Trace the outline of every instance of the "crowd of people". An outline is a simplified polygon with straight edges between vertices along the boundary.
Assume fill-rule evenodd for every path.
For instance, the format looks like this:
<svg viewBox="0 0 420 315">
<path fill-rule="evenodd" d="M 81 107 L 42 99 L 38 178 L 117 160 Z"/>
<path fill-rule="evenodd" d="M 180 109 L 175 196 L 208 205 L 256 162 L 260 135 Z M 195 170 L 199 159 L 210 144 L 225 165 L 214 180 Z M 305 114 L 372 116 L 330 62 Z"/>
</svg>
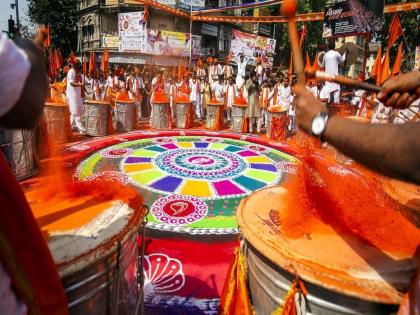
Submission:
<svg viewBox="0 0 420 315">
<path fill-rule="evenodd" d="M 165 94 L 169 99 L 173 118 L 175 109 L 176 98 L 180 95 L 187 97 L 193 105 L 196 120 L 204 120 L 206 116 L 207 104 L 211 101 L 215 101 L 225 104 L 225 114 L 226 126 L 231 122 L 232 106 L 238 98 L 245 99 L 247 106 L 248 132 L 261 134 L 262 130 L 268 123 L 267 109 L 272 106 L 280 107 L 282 111 L 287 112 L 288 120 L 288 133 L 293 134 L 296 128 L 292 88 L 297 80 L 286 71 L 278 71 L 274 73 L 264 66 L 258 58 L 253 65 L 244 55 L 239 55 L 237 59 L 233 61 L 227 59 L 223 62 L 215 58 L 208 58 L 205 62 L 198 60 L 190 70 L 184 69 L 144 65 L 113 66 L 106 75 L 97 71 L 84 74 L 82 70 L 82 65 L 69 59 L 68 66 L 64 68 L 66 88 L 66 100 L 70 107 L 72 128 L 83 133 L 84 127 L 81 118 L 83 114 L 83 97 L 99 101 L 106 100 L 111 101 L 128 99 L 133 100 L 137 108 L 138 120 L 150 116 L 152 111 L 153 95 L 158 92 Z M 317 99 L 324 103 L 345 103 L 354 105 L 354 113 L 368 118 L 375 122 L 386 122 L 391 119 L 397 122 L 404 122 L 413 117 L 413 112 L 391 113 L 375 96 L 364 91 L 340 90 L 340 85 L 333 83 L 325 83 L 308 80 L 307 87 Z M 324 60 L 325 71 L 334 74 L 338 74 L 339 65 L 345 61 L 345 55 L 341 55 L 331 47 L 330 51 L 326 53 Z"/>
</svg>

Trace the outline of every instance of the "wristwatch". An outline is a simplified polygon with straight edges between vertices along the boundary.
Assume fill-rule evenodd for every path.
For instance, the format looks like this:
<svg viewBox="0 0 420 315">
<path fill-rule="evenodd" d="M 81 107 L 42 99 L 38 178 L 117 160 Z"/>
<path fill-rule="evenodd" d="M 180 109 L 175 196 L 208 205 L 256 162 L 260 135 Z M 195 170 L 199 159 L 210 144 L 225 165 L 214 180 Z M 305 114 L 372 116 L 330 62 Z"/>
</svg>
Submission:
<svg viewBox="0 0 420 315">
<path fill-rule="evenodd" d="M 313 118 L 312 123 L 311 132 L 312 130 L 312 135 L 317 137 L 320 138 L 321 138 L 327 127 L 328 120 L 329 118 L 329 114 L 326 112 L 320 112 Z"/>
</svg>

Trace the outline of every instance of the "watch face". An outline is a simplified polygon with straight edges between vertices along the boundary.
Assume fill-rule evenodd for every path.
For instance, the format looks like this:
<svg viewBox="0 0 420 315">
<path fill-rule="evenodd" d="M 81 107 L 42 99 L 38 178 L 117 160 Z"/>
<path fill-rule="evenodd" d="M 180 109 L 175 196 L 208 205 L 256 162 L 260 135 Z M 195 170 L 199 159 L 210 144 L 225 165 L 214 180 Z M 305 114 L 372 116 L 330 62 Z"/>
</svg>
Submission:
<svg viewBox="0 0 420 315">
<path fill-rule="evenodd" d="M 325 119 L 322 117 L 318 116 L 314 118 L 312 125 L 312 132 L 313 134 L 318 136 L 321 135 L 325 127 Z"/>
</svg>

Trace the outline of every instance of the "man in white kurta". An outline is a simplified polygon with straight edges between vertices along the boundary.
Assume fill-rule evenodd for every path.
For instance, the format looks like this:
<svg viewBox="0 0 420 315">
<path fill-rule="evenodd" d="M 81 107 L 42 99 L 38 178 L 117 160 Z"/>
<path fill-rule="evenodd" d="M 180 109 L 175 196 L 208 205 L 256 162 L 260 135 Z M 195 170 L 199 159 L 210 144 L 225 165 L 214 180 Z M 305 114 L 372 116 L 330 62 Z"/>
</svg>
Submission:
<svg viewBox="0 0 420 315">
<path fill-rule="evenodd" d="M 243 54 L 241 54 L 237 57 L 236 61 L 238 68 L 236 80 L 236 86 L 238 87 L 242 87 L 245 82 L 246 68 L 247 65 L 249 61 L 248 57 L 247 59 Z"/>
<path fill-rule="evenodd" d="M 80 76 L 78 68 L 72 64 L 69 66 L 71 67 L 67 74 L 67 85 L 66 92 L 67 102 L 69 106 L 70 114 L 70 121 L 72 129 L 76 128 L 81 132 L 85 132 L 85 129 L 81 121 L 81 119 L 84 110 L 83 105 L 83 101 L 81 93 L 81 89 L 82 89 L 85 83 L 77 81 L 77 77 Z"/>
<path fill-rule="evenodd" d="M 225 100 L 226 102 L 227 118 L 229 122 L 231 119 L 231 112 L 233 103 L 236 96 L 237 91 L 236 86 L 233 81 L 233 78 L 230 78 L 227 85 L 225 85 Z"/>
<path fill-rule="evenodd" d="M 201 112 L 202 114 L 201 106 L 200 87 L 200 83 L 195 74 L 193 74 L 191 79 L 190 80 L 189 85 L 191 93 L 190 94 L 190 100 L 192 103 L 194 107 L 196 116 L 198 119 L 201 119 Z"/>
<path fill-rule="evenodd" d="M 334 50 L 334 43 L 330 41 L 329 48 L 330 49 L 325 55 L 321 67 L 325 67 L 325 72 L 332 75 L 339 75 L 339 65 L 345 62 L 346 53 L 342 56 L 339 52 Z M 336 83 L 332 82 L 326 82 L 325 85 L 329 92 L 331 96 L 331 100 L 335 103 L 339 103 L 340 95 L 340 85 Z"/>
<path fill-rule="evenodd" d="M 212 92 L 217 101 L 221 103 L 224 103 L 225 89 L 222 78 L 222 76 L 220 76 L 218 81 L 213 85 Z"/>
</svg>

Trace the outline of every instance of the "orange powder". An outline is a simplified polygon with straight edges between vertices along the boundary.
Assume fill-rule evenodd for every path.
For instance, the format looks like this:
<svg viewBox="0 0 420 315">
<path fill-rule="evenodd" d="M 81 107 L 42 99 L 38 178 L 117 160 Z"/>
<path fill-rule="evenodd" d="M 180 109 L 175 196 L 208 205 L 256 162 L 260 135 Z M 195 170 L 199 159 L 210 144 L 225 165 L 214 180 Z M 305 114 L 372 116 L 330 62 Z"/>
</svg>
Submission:
<svg viewBox="0 0 420 315">
<path fill-rule="evenodd" d="M 362 176 L 353 174 L 339 175 L 333 173 L 327 168 L 338 165 L 330 160 L 323 159 L 314 155 L 304 155 L 303 162 L 298 167 L 297 174 L 286 182 L 285 187 L 289 192 L 285 200 L 290 210 L 283 213 L 281 219 L 283 232 L 294 239 L 310 233 L 327 233 L 326 224 L 334 228 L 337 233 L 349 234 L 357 237 L 368 244 L 388 252 L 415 255 L 420 242 L 420 230 L 410 221 L 398 211 L 399 205 L 387 197 L 383 192 L 381 187 L 372 173 L 366 170 L 362 171 Z"/>
<path fill-rule="evenodd" d="M 120 200 L 129 205 L 131 208 L 140 210 L 142 206 L 142 198 L 135 190 L 115 181 L 99 179 L 86 182 L 74 182 L 69 178 L 67 183 L 62 184 L 54 189 L 50 186 L 41 184 L 27 192 L 26 196 L 30 204 L 35 217 L 42 231 L 47 232 L 68 230 L 80 227 L 90 222 L 101 213 L 110 207 L 114 200 Z"/>
<path fill-rule="evenodd" d="M 237 105 L 241 105 L 246 106 L 247 104 L 247 102 L 245 98 L 241 96 L 240 97 L 236 97 L 234 100 L 234 104 Z"/>
<path fill-rule="evenodd" d="M 162 90 L 157 90 L 153 95 L 152 100 L 151 98 L 151 103 L 168 103 L 170 102 L 168 97 L 167 96 Z"/>
</svg>

